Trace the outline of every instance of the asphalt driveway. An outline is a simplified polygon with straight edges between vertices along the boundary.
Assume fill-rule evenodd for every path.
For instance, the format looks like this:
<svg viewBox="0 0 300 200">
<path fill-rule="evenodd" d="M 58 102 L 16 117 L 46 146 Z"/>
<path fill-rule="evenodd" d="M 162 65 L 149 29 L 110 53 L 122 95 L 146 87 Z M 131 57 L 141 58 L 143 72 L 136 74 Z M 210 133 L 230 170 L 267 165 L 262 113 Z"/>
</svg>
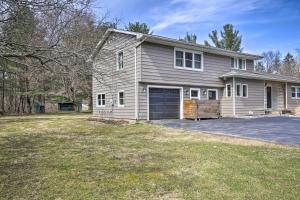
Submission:
<svg viewBox="0 0 300 200">
<path fill-rule="evenodd" d="M 151 123 L 163 125 L 167 127 L 176 128 L 193 131 L 200 131 L 215 134 L 221 134 L 253 139 L 283 144 L 294 145 L 300 146 L 300 118 L 288 117 L 265 117 L 263 118 L 237 119 L 226 118 L 222 119 L 214 119 L 197 121 L 187 120 L 156 120 Z"/>
</svg>

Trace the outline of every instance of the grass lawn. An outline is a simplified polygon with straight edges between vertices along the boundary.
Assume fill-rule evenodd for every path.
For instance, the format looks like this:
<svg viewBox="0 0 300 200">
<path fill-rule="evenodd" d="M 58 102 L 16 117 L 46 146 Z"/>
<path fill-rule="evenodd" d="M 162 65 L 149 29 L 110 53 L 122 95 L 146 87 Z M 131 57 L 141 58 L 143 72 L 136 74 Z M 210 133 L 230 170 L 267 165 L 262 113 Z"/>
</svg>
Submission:
<svg viewBox="0 0 300 200">
<path fill-rule="evenodd" d="M 282 146 L 234 138 L 192 133 L 164 128 L 147 124 L 115 125 L 104 125 L 97 122 L 86 121 L 90 116 L 86 114 L 78 115 L 73 114 L 65 115 L 42 115 L 23 117 L 0 117 L 0 199 L 118 199 L 261 199 L 300 199 L 300 148 Z"/>
</svg>

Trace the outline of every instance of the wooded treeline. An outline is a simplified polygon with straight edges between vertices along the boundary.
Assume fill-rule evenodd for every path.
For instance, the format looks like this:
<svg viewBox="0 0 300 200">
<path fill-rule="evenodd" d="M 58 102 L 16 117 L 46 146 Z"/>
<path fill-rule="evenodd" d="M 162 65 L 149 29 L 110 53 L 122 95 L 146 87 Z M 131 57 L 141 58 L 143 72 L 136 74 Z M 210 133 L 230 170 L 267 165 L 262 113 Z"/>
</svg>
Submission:
<svg viewBox="0 0 300 200">
<path fill-rule="evenodd" d="M 118 20 L 106 21 L 106 14 L 102 18 L 97 20 L 92 11 L 90 0 L 1 0 L 0 11 L 0 109 L 0 113 L 30 113 L 33 111 L 35 104 L 45 104 L 45 101 L 51 101 L 56 102 L 65 101 L 74 103 L 75 107 L 82 99 L 89 99 L 91 105 L 92 71 L 91 64 L 87 62 L 89 56 L 95 46 L 107 28 L 116 26 Z"/>
<path fill-rule="evenodd" d="M 297 54 L 295 55 L 288 53 L 283 57 L 280 51 L 271 51 L 263 52 L 262 55 L 264 58 L 256 63 L 255 67 L 256 71 L 263 72 L 279 74 L 291 76 L 296 77 L 300 77 L 300 50 L 296 50 Z"/>
</svg>

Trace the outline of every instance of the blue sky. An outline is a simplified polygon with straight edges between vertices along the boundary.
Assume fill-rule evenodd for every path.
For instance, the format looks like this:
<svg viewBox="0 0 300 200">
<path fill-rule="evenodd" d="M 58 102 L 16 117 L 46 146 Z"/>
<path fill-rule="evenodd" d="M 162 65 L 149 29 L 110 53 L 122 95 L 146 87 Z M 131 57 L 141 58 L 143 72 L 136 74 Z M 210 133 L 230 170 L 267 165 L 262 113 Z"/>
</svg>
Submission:
<svg viewBox="0 0 300 200">
<path fill-rule="evenodd" d="M 208 34 L 213 30 L 220 30 L 224 24 L 229 23 L 233 24 L 240 32 L 243 37 L 242 44 L 244 48 L 244 52 L 249 52 L 259 54 L 264 51 L 273 50 L 280 50 L 284 55 L 288 52 L 295 53 L 295 49 L 300 47 L 300 0 L 143 0 L 96 0 L 94 5 L 104 9 L 95 9 L 99 17 L 104 10 L 109 10 L 109 18 L 117 18 L 121 19 L 119 27 L 122 28 L 129 22 L 133 22 L 137 21 L 146 23 L 151 27 L 155 34 L 175 38 L 184 37 L 187 32 L 196 34 L 198 43 L 202 44 L 205 39 L 208 39 Z"/>
</svg>

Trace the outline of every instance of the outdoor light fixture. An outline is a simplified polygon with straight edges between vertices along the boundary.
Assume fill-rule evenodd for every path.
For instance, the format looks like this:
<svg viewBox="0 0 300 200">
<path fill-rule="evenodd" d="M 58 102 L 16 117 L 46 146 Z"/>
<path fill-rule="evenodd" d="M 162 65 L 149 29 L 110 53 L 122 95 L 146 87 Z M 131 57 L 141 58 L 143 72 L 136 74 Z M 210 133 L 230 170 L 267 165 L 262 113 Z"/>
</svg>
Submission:
<svg viewBox="0 0 300 200">
<path fill-rule="evenodd" d="M 207 93 L 207 91 L 205 90 L 203 90 L 203 95 L 206 95 Z"/>
<path fill-rule="evenodd" d="M 190 94 L 189 93 L 188 89 L 187 91 L 186 89 L 186 95 Z"/>
<path fill-rule="evenodd" d="M 144 86 L 142 90 L 144 92 L 146 92 L 146 88 Z"/>
</svg>

